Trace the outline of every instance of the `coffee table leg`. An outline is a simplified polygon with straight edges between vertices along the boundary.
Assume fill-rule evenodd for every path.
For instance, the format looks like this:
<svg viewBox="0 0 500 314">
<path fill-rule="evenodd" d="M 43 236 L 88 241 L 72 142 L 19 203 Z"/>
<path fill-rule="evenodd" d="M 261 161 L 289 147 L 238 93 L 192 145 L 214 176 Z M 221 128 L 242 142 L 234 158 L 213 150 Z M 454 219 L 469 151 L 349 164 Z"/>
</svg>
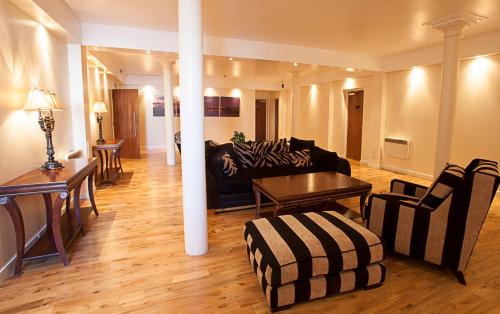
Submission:
<svg viewBox="0 0 500 314">
<path fill-rule="evenodd" d="M 255 199 L 256 203 L 256 218 L 260 218 L 261 200 L 261 195 L 259 190 L 254 188 Z"/>
<path fill-rule="evenodd" d="M 278 203 L 276 203 L 275 208 L 273 213 L 273 217 L 276 217 L 277 216 L 280 209 L 280 204 Z"/>
<path fill-rule="evenodd" d="M 366 204 L 366 198 L 368 197 L 369 193 L 367 192 L 368 193 L 363 193 L 360 197 L 360 212 L 362 220 L 365 221 L 364 209 Z"/>
</svg>

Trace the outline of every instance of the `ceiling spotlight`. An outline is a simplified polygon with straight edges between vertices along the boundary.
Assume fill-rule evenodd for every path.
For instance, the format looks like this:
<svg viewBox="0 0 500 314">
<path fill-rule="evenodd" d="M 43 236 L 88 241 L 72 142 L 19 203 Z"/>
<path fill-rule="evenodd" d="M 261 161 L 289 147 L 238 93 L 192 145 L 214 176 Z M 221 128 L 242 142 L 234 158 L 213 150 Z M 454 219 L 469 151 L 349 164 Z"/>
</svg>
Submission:
<svg viewBox="0 0 500 314">
<path fill-rule="evenodd" d="M 232 57 L 227 58 L 231 61 L 233 61 L 235 59 Z"/>
<path fill-rule="evenodd" d="M 298 64 L 299 63 L 295 62 L 294 61 L 293 66 L 297 67 L 295 66 L 298 66 Z"/>
<path fill-rule="evenodd" d="M 345 71 L 349 72 L 353 72 L 356 70 L 353 68 L 349 67 L 345 69 L 347 70 Z"/>
<path fill-rule="evenodd" d="M 147 54 L 151 54 L 151 51 L 149 50 L 146 51 Z"/>
</svg>

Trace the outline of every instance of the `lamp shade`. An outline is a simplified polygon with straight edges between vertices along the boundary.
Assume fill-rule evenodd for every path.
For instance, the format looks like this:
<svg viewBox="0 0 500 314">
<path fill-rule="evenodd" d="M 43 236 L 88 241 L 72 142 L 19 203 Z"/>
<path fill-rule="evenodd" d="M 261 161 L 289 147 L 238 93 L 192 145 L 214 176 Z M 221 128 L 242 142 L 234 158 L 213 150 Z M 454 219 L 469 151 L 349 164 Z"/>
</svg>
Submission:
<svg viewBox="0 0 500 314">
<path fill-rule="evenodd" d="M 106 107 L 105 103 L 101 102 L 95 102 L 93 106 L 93 112 L 96 113 L 106 113 L 108 112 Z"/>
<path fill-rule="evenodd" d="M 53 110 L 62 110 L 65 108 L 59 100 L 56 94 L 52 92 L 46 92 L 47 97 L 49 98 L 51 102 L 54 107 Z"/>
<path fill-rule="evenodd" d="M 41 90 L 35 88 L 29 92 L 27 101 L 23 108 L 25 110 L 47 110 L 56 109 L 54 104 L 50 97 L 45 91 Z"/>
</svg>

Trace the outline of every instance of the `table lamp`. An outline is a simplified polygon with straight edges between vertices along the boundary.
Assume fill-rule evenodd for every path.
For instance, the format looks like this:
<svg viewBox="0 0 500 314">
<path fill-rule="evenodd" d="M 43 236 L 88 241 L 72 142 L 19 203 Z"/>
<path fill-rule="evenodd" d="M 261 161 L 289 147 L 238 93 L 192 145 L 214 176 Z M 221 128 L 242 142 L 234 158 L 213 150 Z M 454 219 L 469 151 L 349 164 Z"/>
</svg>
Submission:
<svg viewBox="0 0 500 314">
<path fill-rule="evenodd" d="M 54 170 L 63 168 L 62 164 L 54 159 L 55 152 L 52 140 L 52 135 L 55 125 L 55 119 L 53 115 L 53 110 L 63 110 L 64 108 L 54 93 L 48 92 L 35 88 L 29 92 L 28 99 L 23 109 L 31 111 L 36 109 L 38 112 L 38 122 L 41 129 L 45 134 L 47 144 L 46 149 L 48 160 L 40 168 L 44 170 Z"/>
<path fill-rule="evenodd" d="M 106 142 L 103 138 L 102 126 L 102 122 L 103 118 L 102 113 L 106 113 L 109 111 L 107 111 L 105 103 L 101 102 L 95 102 L 93 108 L 94 113 L 96 114 L 96 118 L 99 126 L 99 137 L 97 141 L 96 140 L 97 144 L 101 144 Z"/>
</svg>

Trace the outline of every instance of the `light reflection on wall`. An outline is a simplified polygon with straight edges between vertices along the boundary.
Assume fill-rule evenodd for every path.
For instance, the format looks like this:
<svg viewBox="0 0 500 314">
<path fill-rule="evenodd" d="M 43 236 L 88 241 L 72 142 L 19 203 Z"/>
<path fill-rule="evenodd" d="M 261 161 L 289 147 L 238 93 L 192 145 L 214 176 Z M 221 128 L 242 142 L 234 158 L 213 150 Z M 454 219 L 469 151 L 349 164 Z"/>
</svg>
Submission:
<svg viewBox="0 0 500 314">
<path fill-rule="evenodd" d="M 179 98 L 179 86 L 175 86 L 173 89 L 173 94 L 174 98 Z"/>
<path fill-rule="evenodd" d="M 207 96 L 217 96 L 217 95 L 216 91 L 212 88 L 211 87 L 207 87 L 204 92 L 204 95 Z"/>
<path fill-rule="evenodd" d="M 410 73 L 409 78 L 409 86 L 410 90 L 420 89 L 423 86 L 425 77 L 425 73 L 423 68 L 419 67 L 413 67 Z"/>
<path fill-rule="evenodd" d="M 310 88 L 310 93 L 311 103 L 312 105 L 316 105 L 317 104 L 318 94 L 318 86 L 316 84 L 312 84 Z"/>
<path fill-rule="evenodd" d="M 352 78 L 346 78 L 344 85 L 344 89 L 351 89 L 355 88 L 355 80 Z"/>
<path fill-rule="evenodd" d="M 493 62 L 487 57 L 477 57 L 465 64 L 464 71 L 465 79 L 468 87 L 473 88 L 480 88 L 484 89 L 489 85 L 488 80 L 489 74 L 493 66 Z"/>
<path fill-rule="evenodd" d="M 231 97 L 241 97 L 241 90 L 237 88 L 233 88 L 235 89 L 232 89 L 231 93 Z"/>
</svg>

